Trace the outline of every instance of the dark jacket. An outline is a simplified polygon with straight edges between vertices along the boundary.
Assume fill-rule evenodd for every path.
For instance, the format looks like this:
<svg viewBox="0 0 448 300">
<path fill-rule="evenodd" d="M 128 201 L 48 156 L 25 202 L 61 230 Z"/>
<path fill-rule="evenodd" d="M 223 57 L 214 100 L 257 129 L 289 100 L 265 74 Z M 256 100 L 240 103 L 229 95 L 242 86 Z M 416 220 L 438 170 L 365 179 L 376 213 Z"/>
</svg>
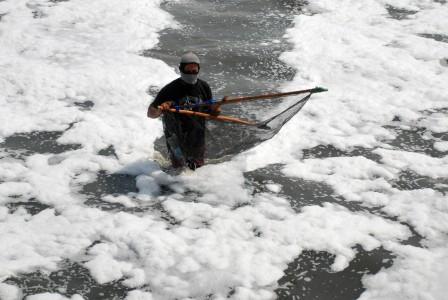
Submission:
<svg viewBox="0 0 448 300">
<path fill-rule="evenodd" d="M 164 127 L 164 132 L 167 142 L 168 150 L 172 153 L 175 146 L 180 147 L 186 159 L 203 155 L 205 144 L 205 119 L 200 117 L 189 116 L 173 113 L 164 113 L 162 118 Z M 150 105 L 156 108 L 165 101 L 172 101 L 177 105 L 194 104 L 198 104 L 212 99 L 212 93 L 208 84 L 204 81 L 200 79 L 193 85 L 185 83 L 181 78 L 179 78 L 164 86 Z M 197 107 L 192 110 L 199 111 L 207 111 L 207 107 Z"/>
</svg>

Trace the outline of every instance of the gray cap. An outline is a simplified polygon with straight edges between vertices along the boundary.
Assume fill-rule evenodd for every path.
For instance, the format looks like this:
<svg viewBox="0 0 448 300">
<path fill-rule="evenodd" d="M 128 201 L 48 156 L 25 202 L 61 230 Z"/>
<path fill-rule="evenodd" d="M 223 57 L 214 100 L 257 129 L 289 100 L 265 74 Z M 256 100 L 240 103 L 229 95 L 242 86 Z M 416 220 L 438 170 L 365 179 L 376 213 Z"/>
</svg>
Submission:
<svg viewBox="0 0 448 300">
<path fill-rule="evenodd" d="M 181 59 L 180 63 L 183 64 L 193 63 L 200 64 L 200 61 L 196 54 L 195 55 L 192 51 L 184 53 L 181 57 Z"/>
</svg>

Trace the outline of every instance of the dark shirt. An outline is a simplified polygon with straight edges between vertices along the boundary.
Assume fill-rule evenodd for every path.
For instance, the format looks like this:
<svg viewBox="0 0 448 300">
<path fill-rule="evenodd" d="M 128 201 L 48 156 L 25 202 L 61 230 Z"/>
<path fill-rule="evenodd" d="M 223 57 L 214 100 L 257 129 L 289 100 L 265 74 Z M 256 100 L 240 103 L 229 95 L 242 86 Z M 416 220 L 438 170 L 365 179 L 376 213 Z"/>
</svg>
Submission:
<svg viewBox="0 0 448 300">
<path fill-rule="evenodd" d="M 162 118 L 164 127 L 165 136 L 168 140 L 171 136 L 175 135 L 178 143 L 186 156 L 195 156 L 196 149 L 204 147 L 205 141 L 205 119 L 200 117 L 182 115 L 175 113 L 164 113 Z M 150 106 L 157 108 L 162 102 L 173 101 L 176 105 L 195 104 L 199 104 L 212 99 L 212 93 L 210 87 L 205 81 L 198 79 L 196 84 L 193 85 L 185 83 L 180 77 L 165 86 L 158 94 Z M 192 110 L 204 112 L 208 111 L 208 107 L 197 107 Z"/>
</svg>

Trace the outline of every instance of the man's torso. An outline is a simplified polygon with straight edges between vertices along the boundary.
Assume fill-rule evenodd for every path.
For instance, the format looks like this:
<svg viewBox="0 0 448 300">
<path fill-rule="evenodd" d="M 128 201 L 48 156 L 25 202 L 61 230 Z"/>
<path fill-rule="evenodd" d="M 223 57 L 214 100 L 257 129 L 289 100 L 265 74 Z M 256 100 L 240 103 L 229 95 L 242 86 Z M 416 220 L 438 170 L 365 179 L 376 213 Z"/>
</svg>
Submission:
<svg viewBox="0 0 448 300">
<path fill-rule="evenodd" d="M 187 148 L 195 148 L 204 147 L 205 141 L 205 118 L 188 116 L 174 113 L 165 113 L 163 116 L 164 132 L 167 139 L 169 138 L 174 134 L 184 150 L 184 151 L 189 152 Z M 199 106 L 194 107 L 195 104 L 200 104 L 210 100 L 212 96 L 209 86 L 205 81 L 198 79 L 198 82 L 194 85 L 186 84 L 179 78 L 166 85 L 159 93 L 151 105 L 155 107 L 166 101 L 171 101 L 175 103 L 175 105 L 191 105 L 195 111 L 206 111 L 208 108 Z"/>
</svg>

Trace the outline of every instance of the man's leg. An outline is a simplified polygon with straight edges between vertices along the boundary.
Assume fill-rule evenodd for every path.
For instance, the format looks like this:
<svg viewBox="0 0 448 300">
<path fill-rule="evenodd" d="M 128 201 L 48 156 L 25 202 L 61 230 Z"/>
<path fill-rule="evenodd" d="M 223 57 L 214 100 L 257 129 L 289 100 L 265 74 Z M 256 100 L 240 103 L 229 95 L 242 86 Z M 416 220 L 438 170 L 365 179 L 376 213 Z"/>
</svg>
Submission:
<svg viewBox="0 0 448 300">
<path fill-rule="evenodd" d="M 204 165 L 205 163 L 205 158 L 204 160 L 205 152 L 205 145 L 202 145 L 202 146 L 198 148 L 192 149 L 191 154 L 191 155 L 186 161 L 187 166 L 191 169 L 194 170 Z"/>
<path fill-rule="evenodd" d="M 178 143 L 177 139 L 175 135 L 172 135 L 168 137 L 166 135 L 166 142 L 168 151 L 172 166 L 175 168 L 180 168 L 185 166 L 185 159 L 181 149 Z"/>
<path fill-rule="evenodd" d="M 173 168 L 181 168 L 185 166 L 185 164 L 183 160 L 181 160 L 177 159 L 174 155 L 170 154 L 170 158 L 171 164 Z"/>
</svg>

